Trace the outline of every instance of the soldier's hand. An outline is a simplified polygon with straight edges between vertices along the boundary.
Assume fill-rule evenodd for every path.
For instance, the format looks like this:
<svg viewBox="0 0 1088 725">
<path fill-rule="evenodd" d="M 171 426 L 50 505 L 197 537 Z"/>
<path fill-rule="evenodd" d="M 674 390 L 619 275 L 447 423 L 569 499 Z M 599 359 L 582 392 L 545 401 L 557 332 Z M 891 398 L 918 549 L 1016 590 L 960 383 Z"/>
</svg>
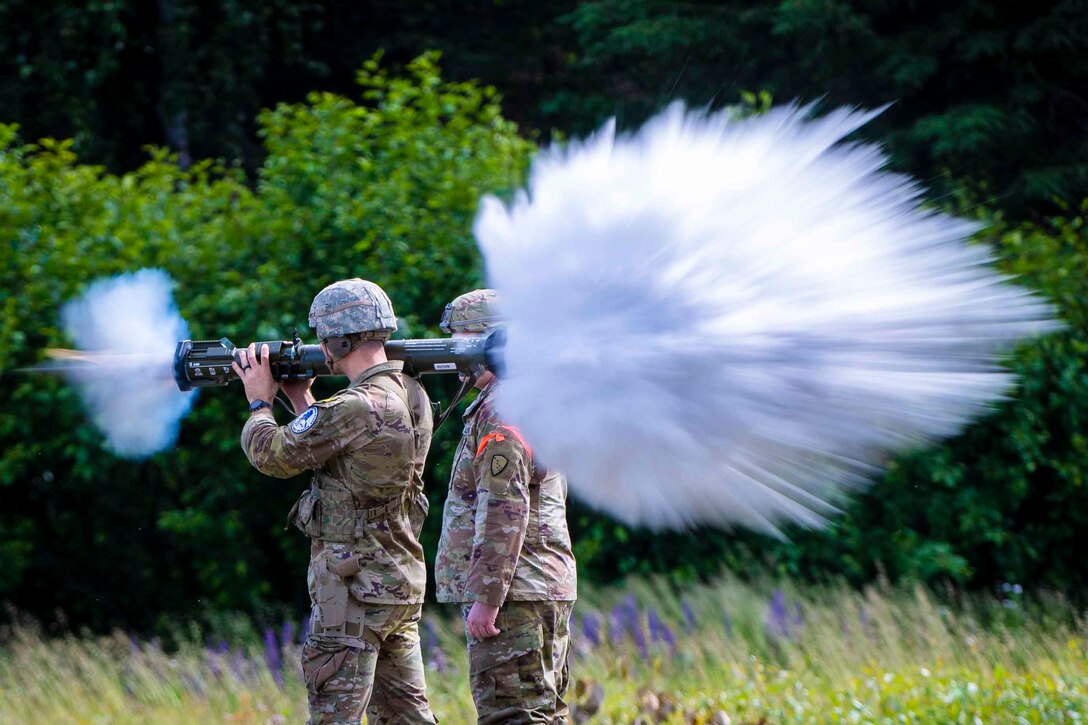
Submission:
<svg viewBox="0 0 1088 725">
<path fill-rule="evenodd" d="M 269 356 L 269 349 L 267 344 L 261 346 L 260 361 L 256 353 L 255 343 L 251 343 L 247 349 L 239 352 L 238 359 L 232 363 L 232 367 L 244 386 L 247 397 L 250 402 L 258 399 L 271 403 L 274 399 L 279 387 L 278 383 L 272 377 Z"/>
<path fill-rule="evenodd" d="M 279 383 L 280 389 L 284 392 L 291 404 L 293 409 L 296 414 L 300 413 L 315 402 L 315 398 L 310 391 L 314 381 L 313 377 L 299 380 L 286 380 Z"/>
<path fill-rule="evenodd" d="M 500 607 L 477 601 L 471 607 L 466 622 L 466 630 L 472 636 L 478 639 L 482 639 L 498 635 L 501 631 L 494 626 Z"/>
</svg>

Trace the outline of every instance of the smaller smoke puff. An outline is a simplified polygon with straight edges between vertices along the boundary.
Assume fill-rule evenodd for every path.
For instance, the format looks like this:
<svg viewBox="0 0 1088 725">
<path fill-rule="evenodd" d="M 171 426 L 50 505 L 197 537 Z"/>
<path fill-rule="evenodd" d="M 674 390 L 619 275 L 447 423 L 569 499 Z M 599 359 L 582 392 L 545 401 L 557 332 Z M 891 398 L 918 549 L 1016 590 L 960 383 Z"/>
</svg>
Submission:
<svg viewBox="0 0 1088 725">
<path fill-rule="evenodd" d="M 194 395 L 179 391 L 172 377 L 173 354 L 178 340 L 189 338 L 188 328 L 173 302 L 170 277 L 162 270 L 146 269 L 133 273 L 95 282 L 80 299 L 68 303 L 61 312 L 67 334 L 92 362 L 71 367 L 67 374 L 78 386 L 91 418 L 105 436 L 108 448 L 125 458 L 143 458 L 172 445 L 176 439 L 180 420 L 192 405 Z"/>
</svg>

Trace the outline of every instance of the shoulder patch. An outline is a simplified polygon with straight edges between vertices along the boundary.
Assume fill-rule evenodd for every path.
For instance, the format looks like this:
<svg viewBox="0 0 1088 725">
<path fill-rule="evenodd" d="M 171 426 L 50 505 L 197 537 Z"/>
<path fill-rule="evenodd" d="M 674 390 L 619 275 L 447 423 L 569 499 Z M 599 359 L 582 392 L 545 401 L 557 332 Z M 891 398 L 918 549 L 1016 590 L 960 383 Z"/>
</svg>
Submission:
<svg viewBox="0 0 1088 725">
<path fill-rule="evenodd" d="M 480 441 L 475 455 L 479 457 L 483 452 L 488 444 L 493 441 L 500 442 L 507 440 L 507 436 L 503 431 L 512 436 L 525 450 L 530 459 L 534 456 L 531 448 L 517 429 L 509 426 L 499 426 L 499 429 L 484 436 Z"/>
<path fill-rule="evenodd" d="M 476 456 L 479 457 L 483 452 L 487 445 L 492 441 L 502 442 L 506 440 L 505 436 L 497 432 L 492 432 L 483 437 L 480 441 L 476 452 Z"/>
<path fill-rule="evenodd" d="M 302 434 L 309 430 L 317 422 L 319 409 L 315 406 L 311 406 L 289 423 L 289 429 L 296 434 Z"/>
<path fill-rule="evenodd" d="M 504 471 L 508 464 L 508 459 L 501 454 L 496 454 L 492 456 L 490 463 L 490 471 L 493 476 L 498 476 Z"/>
</svg>

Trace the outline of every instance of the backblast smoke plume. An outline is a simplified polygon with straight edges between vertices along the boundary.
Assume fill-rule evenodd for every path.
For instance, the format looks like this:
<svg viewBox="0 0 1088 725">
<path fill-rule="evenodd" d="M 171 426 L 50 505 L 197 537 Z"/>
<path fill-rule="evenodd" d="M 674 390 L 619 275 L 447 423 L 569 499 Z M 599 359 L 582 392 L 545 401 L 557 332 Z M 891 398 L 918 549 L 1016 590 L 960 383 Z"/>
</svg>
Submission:
<svg viewBox="0 0 1088 725">
<path fill-rule="evenodd" d="M 812 119 L 811 108 L 785 107 L 742 121 L 723 113 L 692 113 L 677 103 L 630 136 L 617 135 L 610 124 L 586 141 L 544 152 L 534 163 L 528 188 L 509 205 L 486 198 L 475 225 L 492 286 L 503 290 L 508 321 L 507 374 L 498 402 L 505 416 L 521 428 L 545 462 L 565 472 L 576 495 L 626 521 L 658 527 L 683 527 L 699 523 L 738 524 L 773 532 L 783 523 L 822 526 L 842 488 L 863 484 L 893 452 L 955 433 L 1005 394 L 1014 381 L 998 364 L 999 356 L 1021 337 L 1054 328 L 1049 306 L 993 271 L 989 249 L 967 242 L 977 225 L 920 207 L 920 188 L 905 176 L 885 172 L 886 158 L 876 145 L 842 142 L 875 114 L 843 109 Z"/>
<path fill-rule="evenodd" d="M 93 283 L 81 298 L 67 304 L 62 313 L 65 329 L 81 352 L 64 355 L 66 375 L 76 382 L 92 419 L 106 437 L 107 446 L 119 455 L 129 458 L 143 458 L 172 444 L 177 436 L 179 422 L 191 406 L 195 395 L 179 391 L 172 377 L 173 355 L 177 341 L 188 337 L 188 328 L 172 301 L 170 278 L 160 270 L 145 270 Z"/>
</svg>

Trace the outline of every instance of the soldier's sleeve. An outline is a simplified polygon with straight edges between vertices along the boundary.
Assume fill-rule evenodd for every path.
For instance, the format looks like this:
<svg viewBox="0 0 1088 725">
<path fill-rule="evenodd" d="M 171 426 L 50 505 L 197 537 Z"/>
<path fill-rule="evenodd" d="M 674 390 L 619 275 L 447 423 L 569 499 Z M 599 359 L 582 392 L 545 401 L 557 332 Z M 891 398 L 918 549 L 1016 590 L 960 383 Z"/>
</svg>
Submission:
<svg viewBox="0 0 1088 725">
<path fill-rule="evenodd" d="M 531 453 L 517 434 L 508 428 L 493 426 L 490 431 L 481 429 L 480 442 L 473 464 L 477 491 L 477 503 L 473 547 L 466 580 L 466 598 L 498 606 L 503 604 L 510 587 L 527 530 L 530 504 L 529 485 L 531 477 Z"/>
<path fill-rule="evenodd" d="M 377 436 L 377 418 L 365 400 L 356 396 L 343 396 L 321 401 L 309 407 L 287 425 L 278 427 L 271 412 L 266 409 L 251 416 L 242 430 L 241 445 L 250 463 L 265 475 L 281 478 L 287 478 L 319 467 L 329 459 L 345 451 L 358 449 Z"/>
<path fill-rule="evenodd" d="M 424 387 L 414 378 L 404 376 L 416 424 L 416 447 L 413 462 L 413 472 L 409 518 L 414 535 L 418 538 L 426 519 L 430 506 L 426 493 L 423 475 L 427 456 L 433 436 L 433 413 L 429 397 Z"/>
</svg>

